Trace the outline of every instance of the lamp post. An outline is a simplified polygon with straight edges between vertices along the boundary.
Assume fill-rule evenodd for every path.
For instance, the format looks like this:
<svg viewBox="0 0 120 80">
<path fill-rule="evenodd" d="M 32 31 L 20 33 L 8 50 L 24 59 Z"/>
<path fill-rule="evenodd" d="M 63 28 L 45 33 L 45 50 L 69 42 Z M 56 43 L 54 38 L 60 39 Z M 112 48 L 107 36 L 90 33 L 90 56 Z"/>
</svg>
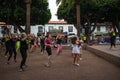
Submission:
<svg viewBox="0 0 120 80">
<path fill-rule="evenodd" d="M 25 30 L 27 31 L 24 31 L 28 34 L 30 34 L 30 12 L 31 0 L 25 0 L 26 4 L 26 10 L 27 8 L 26 13 L 26 29 Z"/>
</svg>

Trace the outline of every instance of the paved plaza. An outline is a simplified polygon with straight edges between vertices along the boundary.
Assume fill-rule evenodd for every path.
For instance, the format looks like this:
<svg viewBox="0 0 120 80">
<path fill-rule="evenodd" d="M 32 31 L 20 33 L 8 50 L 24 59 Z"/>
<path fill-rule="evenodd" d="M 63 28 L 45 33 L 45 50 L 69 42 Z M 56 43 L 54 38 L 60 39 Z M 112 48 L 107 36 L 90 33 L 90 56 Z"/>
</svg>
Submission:
<svg viewBox="0 0 120 80">
<path fill-rule="evenodd" d="M 116 48 L 112 47 L 114 48 L 110 49 L 110 45 L 94 45 L 96 46 L 91 46 L 91 47 L 105 52 L 112 55 L 120 57 L 120 45 L 116 45 Z"/>
<path fill-rule="evenodd" d="M 110 49 L 110 45 L 95 45 L 93 46 L 88 46 L 87 49 L 89 51 L 92 53 L 97 54 L 95 55 L 99 56 L 104 59 L 120 67 L 120 45 L 117 45 L 116 48 L 112 47 L 114 48 Z"/>
<path fill-rule="evenodd" d="M 120 80 L 120 67 L 117 66 L 95 55 L 90 52 L 89 52 L 85 50 L 82 51 L 83 55 L 83 60 L 79 61 L 80 65 L 79 67 L 73 65 L 72 63 L 73 59 L 71 56 L 71 52 L 69 48 L 67 47 L 63 47 L 63 49 L 62 54 L 58 55 L 56 55 L 56 49 L 53 49 L 52 63 L 51 67 L 46 67 L 45 65 L 47 62 L 47 54 L 40 54 L 40 48 L 37 48 L 35 52 L 31 53 L 30 54 L 28 50 L 28 56 L 27 63 L 28 67 L 26 68 L 24 72 L 18 72 L 20 62 L 21 58 L 20 53 L 18 53 L 17 59 L 17 63 L 14 63 L 13 58 L 11 59 L 11 63 L 8 65 L 4 63 L 6 63 L 6 59 L 4 56 L 4 51 L 1 51 L 0 54 L 0 80 Z M 106 48 L 100 47 L 104 49 L 101 50 L 107 50 L 107 45 Z"/>
</svg>

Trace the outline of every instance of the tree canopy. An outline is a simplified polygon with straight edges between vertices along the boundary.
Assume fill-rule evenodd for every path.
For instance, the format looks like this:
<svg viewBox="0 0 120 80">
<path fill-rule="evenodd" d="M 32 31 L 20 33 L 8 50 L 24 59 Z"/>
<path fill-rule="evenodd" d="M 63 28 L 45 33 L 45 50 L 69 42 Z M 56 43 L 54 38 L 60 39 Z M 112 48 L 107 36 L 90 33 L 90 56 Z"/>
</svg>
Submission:
<svg viewBox="0 0 120 80">
<path fill-rule="evenodd" d="M 48 8 L 48 4 L 49 6 L 48 1 L 49 0 L 34 0 L 31 5 L 31 23 L 34 24 L 40 24 L 44 25 L 44 24 L 48 23 L 51 18 L 50 8 L 49 10 Z"/>
<path fill-rule="evenodd" d="M 19 26 L 22 25 L 26 25 L 26 5 L 25 0 L 9 0 L 11 1 L 5 0 L 0 0 L 0 21 L 5 22 L 7 23 L 5 24 L 15 25 Z M 51 16 L 50 9 L 48 9 L 48 1 L 46 0 L 35 0 L 31 2 L 31 25 L 37 24 L 41 24 L 43 25 L 45 24 L 50 20 Z"/>
<path fill-rule="evenodd" d="M 90 28 L 93 22 L 94 23 L 99 23 L 108 22 L 113 23 L 113 26 L 117 28 L 119 32 L 119 36 L 120 34 L 120 24 L 119 26 L 120 18 L 120 7 L 119 3 L 120 5 L 120 0 L 80 0 L 80 4 L 81 16 L 81 24 L 84 28 L 85 23 L 89 24 L 88 25 L 88 27 L 86 28 L 92 29 Z M 63 19 L 67 21 L 69 23 L 76 24 L 76 12 L 75 5 L 77 4 L 75 4 L 74 0 L 72 0 L 74 3 L 73 5 L 72 3 L 72 7 L 68 7 L 68 4 L 70 3 L 65 3 L 64 0 L 61 3 L 61 4 L 58 9 L 57 14 L 59 19 Z M 88 31 L 86 31 L 90 33 L 92 31 L 90 30 Z M 64 5 L 62 4 L 64 1 Z"/>
</svg>

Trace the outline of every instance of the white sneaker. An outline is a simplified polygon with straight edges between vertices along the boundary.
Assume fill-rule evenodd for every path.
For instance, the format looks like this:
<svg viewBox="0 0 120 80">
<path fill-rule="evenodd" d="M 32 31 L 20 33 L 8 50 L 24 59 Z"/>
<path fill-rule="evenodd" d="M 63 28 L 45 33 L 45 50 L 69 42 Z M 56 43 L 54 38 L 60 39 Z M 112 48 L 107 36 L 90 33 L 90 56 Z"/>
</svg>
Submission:
<svg viewBox="0 0 120 80">
<path fill-rule="evenodd" d="M 50 67 L 50 64 L 46 64 L 46 67 Z"/>
<path fill-rule="evenodd" d="M 81 60 L 82 60 L 82 58 L 78 59 Z"/>
<path fill-rule="evenodd" d="M 22 72 L 25 71 L 21 68 L 20 67 L 19 72 Z"/>
<path fill-rule="evenodd" d="M 40 53 L 43 54 L 43 52 Z"/>
<path fill-rule="evenodd" d="M 81 66 L 78 64 L 76 64 L 76 66 Z"/>
</svg>

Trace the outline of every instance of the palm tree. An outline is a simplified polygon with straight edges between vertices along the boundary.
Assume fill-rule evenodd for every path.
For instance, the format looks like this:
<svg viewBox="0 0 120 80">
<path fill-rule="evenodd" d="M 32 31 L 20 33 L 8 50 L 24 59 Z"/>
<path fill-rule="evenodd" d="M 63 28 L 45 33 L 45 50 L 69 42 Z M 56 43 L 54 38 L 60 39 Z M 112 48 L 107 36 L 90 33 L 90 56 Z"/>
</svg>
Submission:
<svg viewBox="0 0 120 80">
<path fill-rule="evenodd" d="M 81 26 L 80 21 L 80 0 L 76 0 L 76 9 L 77 13 L 76 11 L 77 15 L 76 13 L 77 17 L 77 36 L 80 36 L 80 30 Z"/>
<path fill-rule="evenodd" d="M 80 36 L 80 26 L 81 28 L 80 19 L 80 0 L 56 0 L 56 4 L 59 5 L 64 5 L 66 3 L 69 5 L 67 6 L 68 8 L 67 7 L 69 13 L 70 8 L 74 6 L 74 3 L 76 5 L 76 9 L 77 21 L 77 36 Z"/>
<path fill-rule="evenodd" d="M 26 27 L 25 31 L 28 35 L 30 32 L 30 10 L 31 0 L 25 0 L 26 4 L 26 10 L 27 8 L 26 15 Z"/>
</svg>

